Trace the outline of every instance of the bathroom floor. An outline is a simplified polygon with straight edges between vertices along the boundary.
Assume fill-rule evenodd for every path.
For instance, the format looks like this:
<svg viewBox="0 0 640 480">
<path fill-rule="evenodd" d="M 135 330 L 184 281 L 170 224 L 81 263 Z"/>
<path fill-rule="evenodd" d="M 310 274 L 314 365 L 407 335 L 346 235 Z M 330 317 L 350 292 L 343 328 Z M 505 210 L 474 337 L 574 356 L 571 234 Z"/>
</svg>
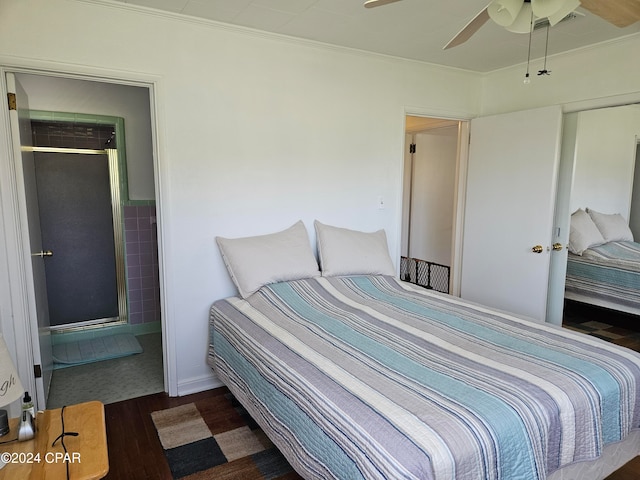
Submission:
<svg viewBox="0 0 640 480">
<path fill-rule="evenodd" d="M 161 333 L 136 336 L 143 349 L 143 353 L 120 358 L 54 370 L 47 405 L 48 409 L 59 408 L 65 405 L 75 404 L 92 400 L 98 400 L 106 404 L 164 391 L 164 382 Z"/>
</svg>

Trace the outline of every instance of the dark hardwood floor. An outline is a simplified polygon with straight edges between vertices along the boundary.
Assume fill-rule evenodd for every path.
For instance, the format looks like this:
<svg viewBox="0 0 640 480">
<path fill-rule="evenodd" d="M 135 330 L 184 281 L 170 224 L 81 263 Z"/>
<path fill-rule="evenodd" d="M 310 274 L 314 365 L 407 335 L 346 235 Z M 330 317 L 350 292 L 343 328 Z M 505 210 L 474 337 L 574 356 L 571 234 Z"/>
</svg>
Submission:
<svg viewBox="0 0 640 480">
<path fill-rule="evenodd" d="M 640 479 L 640 456 L 637 456 L 632 460 L 624 466 L 605 479 L 607 480 L 636 480 Z"/>
</svg>

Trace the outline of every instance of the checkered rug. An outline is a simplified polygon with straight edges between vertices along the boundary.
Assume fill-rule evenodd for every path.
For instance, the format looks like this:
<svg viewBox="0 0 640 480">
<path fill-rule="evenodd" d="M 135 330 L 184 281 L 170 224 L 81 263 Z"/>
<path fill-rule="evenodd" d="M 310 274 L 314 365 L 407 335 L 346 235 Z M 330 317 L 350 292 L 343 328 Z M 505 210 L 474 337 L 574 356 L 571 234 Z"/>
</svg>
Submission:
<svg viewBox="0 0 640 480">
<path fill-rule="evenodd" d="M 640 332 L 631 329 L 601 321 L 590 320 L 582 322 L 565 322 L 564 325 L 567 328 L 591 335 L 640 352 Z"/>
<path fill-rule="evenodd" d="M 215 399 L 215 404 L 204 402 L 195 402 L 172 408 L 153 412 L 151 415 L 171 470 L 175 479 L 201 480 L 208 479 L 243 480 L 291 480 L 300 478 L 262 431 L 230 393 Z"/>
<path fill-rule="evenodd" d="M 602 339 L 631 349 L 640 352 L 640 324 L 637 316 L 618 311 L 567 300 L 565 304 L 563 326 L 567 328 L 591 335 Z"/>
</svg>

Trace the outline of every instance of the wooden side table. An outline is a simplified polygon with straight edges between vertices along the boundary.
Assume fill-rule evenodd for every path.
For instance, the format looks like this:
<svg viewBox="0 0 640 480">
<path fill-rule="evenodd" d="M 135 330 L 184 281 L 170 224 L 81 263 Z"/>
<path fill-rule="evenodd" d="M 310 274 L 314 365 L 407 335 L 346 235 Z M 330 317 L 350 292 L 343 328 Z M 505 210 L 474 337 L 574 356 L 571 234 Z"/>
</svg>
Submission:
<svg viewBox="0 0 640 480">
<path fill-rule="evenodd" d="M 79 436 L 65 436 L 64 440 L 67 451 L 66 455 L 59 439 L 53 447 L 52 444 L 62 432 L 62 409 L 47 410 L 38 414 L 36 422 L 37 429 L 35 438 L 31 440 L 0 445 L 0 452 L 11 455 L 4 468 L 0 469 L 0 480 L 31 479 L 67 479 L 67 461 L 69 468 L 69 479 L 74 480 L 102 479 L 109 470 L 104 409 L 103 403 L 96 401 L 64 407 L 64 424 L 65 432 L 77 432 Z M 1 441 L 9 440 L 17 436 L 19 419 L 11 419 L 10 424 L 11 431 Z"/>
</svg>

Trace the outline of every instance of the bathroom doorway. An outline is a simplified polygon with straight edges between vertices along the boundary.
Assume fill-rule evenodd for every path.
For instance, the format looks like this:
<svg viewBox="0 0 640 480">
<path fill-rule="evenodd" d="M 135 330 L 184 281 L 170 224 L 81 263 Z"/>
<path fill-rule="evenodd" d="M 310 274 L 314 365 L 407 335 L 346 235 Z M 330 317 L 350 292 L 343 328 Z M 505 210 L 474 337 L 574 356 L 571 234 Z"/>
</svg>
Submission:
<svg viewBox="0 0 640 480">
<path fill-rule="evenodd" d="M 47 246 L 47 227 L 42 233 L 44 244 L 40 253 L 45 261 L 62 259 L 61 273 L 79 281 L 81 294 L 65 288 L 55 289 L 63 283 L 55 279 L 47 287 L 49 297 L 57 297 L 50 302 L 51 324 L 49 330 L 55 361 L 56 347 L 122 335 L 133 336 L 142 347 L 142 353 L 92 362 L 42 364 L 43 377 L 48 369 L 52 372 L 48 398 L 44 395 L 47 409 L 90 400 L 108 403 L 165 390 L 164 357 L 162 335 L 160 273 L 156 216 L 155 167 L 152 133 L 151 100 L 149 87 L 117 84 L 29 73 L 16 73 L 16 77 L 28 96 L 37 190 L 43 190 L 39 209 L 44 210 L 63 200 L 64 215 L 50 222 L 69 240 L 71 253 L 89 258 L 89 268 L 102 271 L 94 282 L 80 267 L 80 259 L 68 260 L 59 246 Z M 54 303 L 63 299 L 63 314 L 57 319 L 58 308 Z M 72 229 L 82 223 L 79 232 Z M 43 194 L 50 187 L 49 198 Z"/>
</svg>

